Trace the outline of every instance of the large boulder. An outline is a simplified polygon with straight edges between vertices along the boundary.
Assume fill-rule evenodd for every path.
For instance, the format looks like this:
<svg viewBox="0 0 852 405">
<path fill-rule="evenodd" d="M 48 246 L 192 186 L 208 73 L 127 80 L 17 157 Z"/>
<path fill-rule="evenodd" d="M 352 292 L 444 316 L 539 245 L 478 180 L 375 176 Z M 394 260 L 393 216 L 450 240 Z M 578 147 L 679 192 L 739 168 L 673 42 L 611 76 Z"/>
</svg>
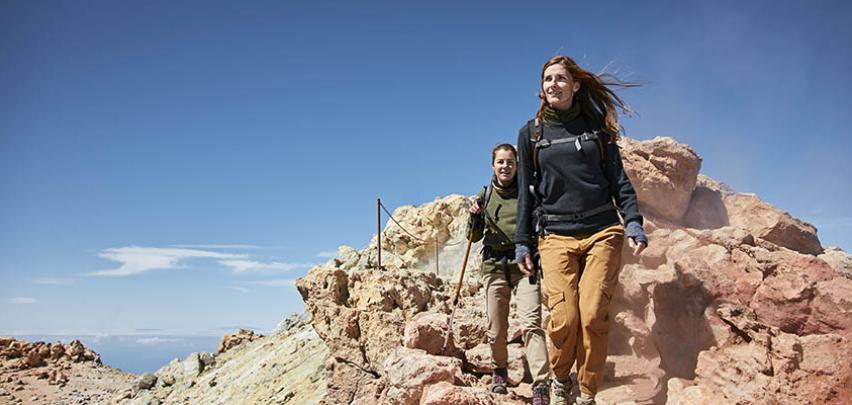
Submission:
<svg viewBox="0 0 852 405">
<path fill-rule="evenodd" d="M 670 137 L 657 137 L 652 140 L 640 142 L 623 136 L 620 142 L 622 158 L 626 172 L 636 190 L 641 211 L 678 223 L 687 211 L 697 179 L 701 164 L 701 158 L 689 146 L 678 143 Z"/>
</svg>

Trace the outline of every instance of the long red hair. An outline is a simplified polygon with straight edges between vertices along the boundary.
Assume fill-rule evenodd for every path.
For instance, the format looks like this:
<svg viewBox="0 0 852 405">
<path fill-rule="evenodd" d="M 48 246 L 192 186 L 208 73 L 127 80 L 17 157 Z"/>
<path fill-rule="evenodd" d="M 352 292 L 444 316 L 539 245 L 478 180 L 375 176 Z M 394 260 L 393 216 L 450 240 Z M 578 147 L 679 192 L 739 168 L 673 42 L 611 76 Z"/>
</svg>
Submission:
<svg viewBox="0 0 852 405">
<path fill-rule="evenodd" d="M 628 114 L 632 112 L 626 104 L 610 87 L 614 86 L 627 88 L 640 86 L 636 83 L 625 82 L 610 74 L 605 73 L 597 75 L 579 67 L 575 61 L 569 57 L 560 55 L 549 59 L 542 68 L 540 82 L 543 82 L 545 70 L 552 65 L 561 64 L 567 69 L 573 80 L 580 83 L 580 88 L 574 95 L 573 102 L 579 102 L 581 107 L 581 113 L 593 121 L 596 125 L 600 125 L 610 136 L 610 142 L 615 142 L 622 129 L 618 122 L 618 115 L 616 110 L 620 109 L 623 113 Z M 548 104 L 542 92 L 540 83 L 539 96 L 541 103 L 536 115 L 539 120 L 544 119 L 544 107 Z"/>
</svg>

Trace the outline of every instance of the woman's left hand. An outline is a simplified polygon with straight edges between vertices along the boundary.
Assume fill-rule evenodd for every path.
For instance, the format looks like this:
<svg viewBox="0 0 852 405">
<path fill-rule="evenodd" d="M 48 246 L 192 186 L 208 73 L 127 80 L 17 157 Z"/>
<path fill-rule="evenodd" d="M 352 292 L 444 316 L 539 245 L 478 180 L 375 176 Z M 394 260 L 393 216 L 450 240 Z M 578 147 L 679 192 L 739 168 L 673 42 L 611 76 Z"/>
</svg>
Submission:
<svg viewBox="0 0 852 405">
<path fill-rule="evenodd" d="M 633 254 L 634 256 L 638 256 L 643 252 L 647 245 L 643 242 L 636 242 L 636 240 L 632 237 L 628 237 L 628 244 L 633 250 Z"/>
<path fill-rule="evenodd" d="M 633 255 L 638 257 L 648 244 L 648 239 L 642 226 L 639 221 L 631 221 L 625 225 L 625 236 L 627 237 L 629 246 L 633 249 Z"/>
</svg>

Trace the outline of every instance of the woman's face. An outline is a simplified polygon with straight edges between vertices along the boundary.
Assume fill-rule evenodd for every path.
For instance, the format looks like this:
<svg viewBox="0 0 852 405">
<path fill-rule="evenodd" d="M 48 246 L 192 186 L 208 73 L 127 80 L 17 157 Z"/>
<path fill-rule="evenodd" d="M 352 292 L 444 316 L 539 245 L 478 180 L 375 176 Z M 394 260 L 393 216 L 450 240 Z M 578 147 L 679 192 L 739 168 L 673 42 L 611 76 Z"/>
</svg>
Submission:
<svg viewBox="0 0 852 405">
<path fill-rule="evenodd" d="M 555 109 L 560 110 L 566 110 L 571 106 L 574 93 L 580 89 L 580 82 L 575 82 L 565 66 L 558 63 L 545 68 L 544 75 L 542 81 L 542 89 L 546 102 Z"/>
<path fill-rule="evenodd" d="M 517 168 L 516 165 L 517 163 L 514 154 L 510 151 L 501 149 L 496 152 L 492 165 L 494 173 L 498 180 L 502 184 L 509 184 L 515 176 Z"/>
</svg>

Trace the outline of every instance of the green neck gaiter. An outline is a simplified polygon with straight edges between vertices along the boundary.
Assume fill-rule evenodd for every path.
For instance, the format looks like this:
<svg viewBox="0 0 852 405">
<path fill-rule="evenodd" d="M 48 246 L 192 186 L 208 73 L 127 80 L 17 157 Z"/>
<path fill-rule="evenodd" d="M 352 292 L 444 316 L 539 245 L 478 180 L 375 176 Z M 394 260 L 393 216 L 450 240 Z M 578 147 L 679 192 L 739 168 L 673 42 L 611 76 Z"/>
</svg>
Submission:
<svg viewBox="0 0 852 405">
<path fill-rule="evenodd" d="M 578 117 L 581 111 L 580 103 L 574 101 L 569 109 L 565 110 L 557 110 L 548 105 L 544 107 L 544 118 L 550 121 L 564 123 L 569 122 L 573 120 Z"/>
<path fill-rule="evenodd" d="M 503 199 L 510 198 L 517 198 L 518 188 L 517 181 L 517 176 L 513 177 L 513 178 L 510 184 L 505 186 L 501 185 L 495 176 L 493 176 L 492 181 L 493 188 Z"/>
</svg>

